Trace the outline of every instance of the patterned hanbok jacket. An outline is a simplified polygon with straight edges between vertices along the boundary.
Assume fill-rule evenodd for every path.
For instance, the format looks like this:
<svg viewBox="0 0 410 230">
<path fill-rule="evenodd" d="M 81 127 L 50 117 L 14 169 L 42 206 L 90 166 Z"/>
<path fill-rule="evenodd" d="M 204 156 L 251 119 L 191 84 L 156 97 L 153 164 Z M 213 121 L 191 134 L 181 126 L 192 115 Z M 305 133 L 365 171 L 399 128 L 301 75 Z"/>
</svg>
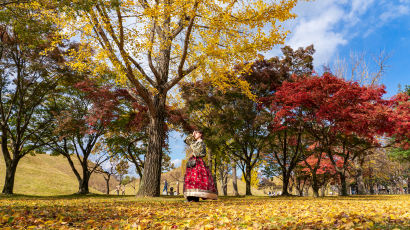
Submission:
<svg viewBox="0 0 410 230">
<path fill-rule="evenodd" d="M 205 143 L 201 140 L 195 140 L 195 139 L 192 134 L 191 135 L 187 135 L 189 136 L 184 140 L 185 143 L 189 145 L 193 152 L 193 155 L 196 157 L 205 157 L 206 155 L 206 148 Z"/>
</svg>

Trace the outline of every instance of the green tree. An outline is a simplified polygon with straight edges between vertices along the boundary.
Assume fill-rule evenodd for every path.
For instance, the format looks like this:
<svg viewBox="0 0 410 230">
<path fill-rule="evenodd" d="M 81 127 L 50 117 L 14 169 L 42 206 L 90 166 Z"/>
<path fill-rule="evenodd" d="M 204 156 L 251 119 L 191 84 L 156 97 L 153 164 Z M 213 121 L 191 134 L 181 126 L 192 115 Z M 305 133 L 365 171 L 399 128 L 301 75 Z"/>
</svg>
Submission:
<svg viewBox="0 0 410 230">
<path fill-rule="evenodd" d="M 50 118 L 47 114 L 46 102 L 54 93 L 58 82 L 61 77 L 60 71 L 61 59 L 61 54 L 58 48 L 54 48 L 46 55 L 40 54 L 51 45 L 48 38 L 53 34 L 52 24 L 41 16 L 38 10 L 22 5 L 10 4 L 0 10 L 0 98 L 0 124 L 2 153 L 6 164 L 6 174 L 4 186 L 2 192 L 6 194 L 13 194 L 15 173 L 19 162 L 26 154 L 34 154 L 34 151 L 40 152 L 44 144 L 41 140 L 43 134 L 50 124 Z"/>
<path fill-rule="evenodd" d="M 101 164 L 109 159 L 111 153 L 103 140 L 103 136 L 108 132 L 108 128 L 118 116 L 118 102 L 114 92 L 110 91 L 110 88 L 106 88 L 96 83 L 87 80 L 86 76 L 73 74 L 73 79 L 67 81 L 65 87 L 60 91 L 59 95 L 54 98 L 50 104 L 50 112 L 53 118 L 52 125 L 47 134 L 43 136 L 43 141 L 47 143 L 47 148 L 54 154 L 60 154 L 66 158 L 79 183 L 79 187 L 78 194 L 89 194 L 89 181 L 90 177 L 98 168 Z M 91 95 L 84 92 L 91 88 L 99 88 L 96 94 Z M 103 108 L 99 107 L 100 104 L 91 97 L 97 97 L 104 101 Z M 79 160 L 81 167 L 79 171 L 75 166 L 74 159 Z M 93 163 L 90 163 L 91 158 L 95 158 Z M 102 98 L 101 94 L 107 96 Z"/>
</svg>

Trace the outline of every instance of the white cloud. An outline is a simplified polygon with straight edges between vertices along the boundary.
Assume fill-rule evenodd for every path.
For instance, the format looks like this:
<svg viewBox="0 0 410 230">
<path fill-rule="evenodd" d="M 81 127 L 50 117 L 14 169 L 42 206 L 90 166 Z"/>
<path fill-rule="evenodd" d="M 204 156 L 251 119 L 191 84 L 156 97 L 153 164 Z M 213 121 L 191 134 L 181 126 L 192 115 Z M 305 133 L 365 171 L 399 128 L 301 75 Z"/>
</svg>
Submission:
<svg viewBox="0 0 410 230">
<path fill-rule="evenodd" d="M 284 27 L 291 31 L 285 44 L 290 45 L 293 49 L 314 44 L 316 51 L 314 58 L 314 64 L 316 68 L 324 64 L 331 63 L 337 55 L 340 47 L 347 45 L 349 41 L 358 36 L 366 37 L 378 28 L 395 19 L 410 14 L 410 0 L 389 1 L 383 0 L 318 0 L 310 2 L 306 2 L 298 4 L 294 11 L 298 16 L 295 20 L 284 23 Z M 268 53 L 271 55 L 278 55 L 279 51 L 277 48 Z"/>
<path fill-rule="evenodd" d="M 361 14 L 365 13 L 368 9 L 374 2 L 374 0 L 352 0 L 351 9 L 350 14 Z"/>
<path fill-rule="evenodd" d="M 316 66 L 327 62 L 331 56 L 335 53 L 339 45 L 345 45 L 347 42 L 342 33 L 334 31 L 334 27 L 343 19 L 344 11 L 335 5 L 332 5 L 326 10 L 316 16 L 308 18 L 301 18 L 298 24 L 294 29 L 288 43 L 293 48 L 303 47 L 314 44 L 316 50 L 315 61 Z"/>
<path fill-rule="evenodd" d="M 175 167 L 179 167 L 181 164 L 181 159 L 175 159 L 170 161 L 172 162 L 170 163 L 173 163 Z"/>
<path fill-rule="evenodd" d="M 386 11 L 380 15 L 380 20 L 381 18 L 382 23 L 395 19 L 402 16 L 408 15 L 410 12 L 410 6 L 405 2 L 404 4 L 393 6 L 395 5 L 388 5 L 390 6 L 386 7 Z"/>
</svg>

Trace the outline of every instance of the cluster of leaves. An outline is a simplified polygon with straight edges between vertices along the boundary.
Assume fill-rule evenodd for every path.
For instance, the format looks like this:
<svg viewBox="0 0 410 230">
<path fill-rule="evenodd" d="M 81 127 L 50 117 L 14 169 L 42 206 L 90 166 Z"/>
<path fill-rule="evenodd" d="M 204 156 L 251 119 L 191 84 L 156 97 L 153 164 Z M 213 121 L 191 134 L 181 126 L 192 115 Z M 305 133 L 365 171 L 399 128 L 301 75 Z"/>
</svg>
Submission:
<svg viewBox="0 0 410 230">
<path fill-rule="evenodd" d="M 289 173 L 297 163 L 305 161 L 304 165 L 308 167 L 312 175 L 312 187 L 316 194 L 319 187 L 318 175 L 323 175 L 321 161 L 325 164 L 330 163 L 335 174 L 340 177 L 341 195 L 347 195 L 346 177 L 348 177 L 349 165 L 356 159 L 362 159 L 364 155 L 372 153 L 367 150 L 381 146 L 380 136 L 385 135 L 390 136 L 396 134 L 404 138 L 407 133 L 400 133 L 402 123 L 406 124 L 408 111 L 401 112 L 400 107 L 403 103 L 403 99 L 397 98 L 390 100 L 383 99 L 381 95 L 385 94 L 384 86 L 361 86 L 358 82 L 348 81 L 337 77 L 327 71 L 321 77 L 314 74 L 304 76 L 296 75 L 289 81 L 285 81 L 271 97 L 262 98 L 274 117 L 270 125 L 274 134 L 278 136 L 279 142 L 286 146 L 296 146 L 293 154 L 290 163 L 282 162 L 281 167 L 283 171 L 286 167 L 282 166 L 289 164 Z M 281 152 L 285 157 L 289 151 L 286 147 Z M 290 137 L 290 139 L 281 138 L 280 132 L 284 132 L 284 136 Z M 276 160 L 280 163 L 280 157 L 273 151 Z M 309 146 L 314 147 L 313 151 L 307 151 Z M 283 175 L 284 181 L 287 179 L 287 175 Z M 311 160 L 309 164 L 306 159 Z"/>
<path fill-rule="evenodd" d="M 317 200 L 310 198 L 268 198 L 256 197 L 239 199 L 233 198 L 221 199 L 217 201 L 207 201 L 196 203 L 184 203 L 181 198 L 171 199 L 158 198 L 147 200 L 135 200 L 135 198 L 122 198 L 92 197 L 75 199 L 71 198 L 25 199 L 3 199 L 0 208 L 0 228 L 5 229 L 21 228 L 34 229 L 110 228 L 119 229 L 181 229 L 185 228 L 206 229 L 237 229 L 254 228 L 285 229 L 289 228 L 304 229 L 308 228 L 323 229 L 352 229 L 406 228 L 410 226 L 410 196 L 360 196 L 352 198 L 329 198 Z"/>
</svg>

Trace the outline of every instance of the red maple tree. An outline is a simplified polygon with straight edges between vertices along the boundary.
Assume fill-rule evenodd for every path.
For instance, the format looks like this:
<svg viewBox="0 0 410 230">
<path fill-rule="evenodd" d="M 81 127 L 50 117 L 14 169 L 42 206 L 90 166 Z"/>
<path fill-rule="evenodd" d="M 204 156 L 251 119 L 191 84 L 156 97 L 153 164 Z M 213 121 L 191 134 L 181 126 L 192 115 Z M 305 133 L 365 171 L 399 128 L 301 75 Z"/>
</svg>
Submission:
<svg viewBox="0 0 410 230">
<path fill-rule="evenodd" d="M 339 176 L 342 184 L 342 195 L 347 195 L 346 175 L 348 167 L 348 162 L 369 149 L 377 145 L 379 135 L 394 133 L 396 125 L 392 117 L 394 101 L 381 98 L 385 92 L 384 86 L 374 87 L 360 86 L 357 82 L 349 81 L 336 77 L 329 73 L 325 73 L 321 76 L 294 76 L 293 81 L 284 82 L 274 95 L 264 102 L 269 102 L 271 111 L 274 115 L 272 126 L 277 130 L 286 129 L 289 123 L 302 123 L 304 131 L 317 143 L 318 152 L 326 152 Z M 343 166 L 337 165 L 337 157 L 342 157 Z"/>
</svg>

